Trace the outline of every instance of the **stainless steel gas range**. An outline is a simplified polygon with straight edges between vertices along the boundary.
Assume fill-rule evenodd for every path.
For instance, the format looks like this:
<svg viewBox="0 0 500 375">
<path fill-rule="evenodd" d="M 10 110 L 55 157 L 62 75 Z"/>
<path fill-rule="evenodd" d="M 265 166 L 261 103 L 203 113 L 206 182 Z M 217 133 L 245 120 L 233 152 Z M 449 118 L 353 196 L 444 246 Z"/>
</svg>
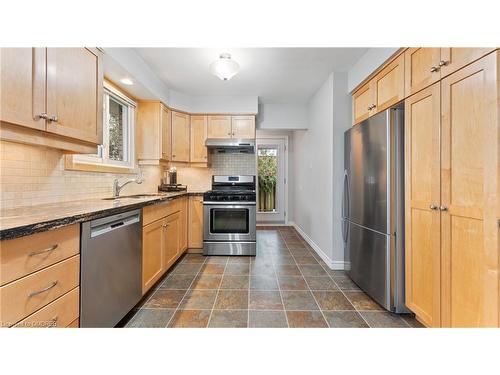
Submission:
<svg viewBox="0 0 500 375">
<path fill-rule="evenodd" d="M 212 176 L 212 190 L 204 193 L 204 255 L 256 255 L 256 207 L 255 176 L 216 176 Z"/>
</svg>

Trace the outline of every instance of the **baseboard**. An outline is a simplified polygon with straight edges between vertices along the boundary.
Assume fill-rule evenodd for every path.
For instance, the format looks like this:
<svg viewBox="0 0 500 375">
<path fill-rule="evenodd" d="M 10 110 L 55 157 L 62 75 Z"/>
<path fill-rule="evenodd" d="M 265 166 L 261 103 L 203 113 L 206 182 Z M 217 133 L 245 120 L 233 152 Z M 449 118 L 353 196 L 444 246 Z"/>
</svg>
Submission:
<svg viewBox="0 0 500 375">
<path fill-rule="evenodd" d="M 344 261 L 334 261 L 329 258 L 324 252 L 297 224 L 293 222 L 289 222 L 289 225 L 293 226 L 297 231 L 304 239 L 316 252 L 327 265 L 330 269 L 335 270 L 344 270 Z"/>
</svg>

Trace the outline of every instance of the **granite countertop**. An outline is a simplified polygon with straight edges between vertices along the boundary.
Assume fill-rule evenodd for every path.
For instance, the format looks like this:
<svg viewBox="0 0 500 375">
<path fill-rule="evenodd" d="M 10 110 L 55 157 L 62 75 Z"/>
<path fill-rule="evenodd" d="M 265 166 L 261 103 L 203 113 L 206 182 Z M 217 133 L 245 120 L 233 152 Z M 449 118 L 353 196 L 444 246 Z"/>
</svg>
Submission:
<svg viewBox="0 0 500 375">
<path fill-rule="evenodd" d="M 129 198 L 125 197 L 115 200 L 105 200 L 101 198 L 57 203 L 45 204 L 14 208 L 0 210 L 0 240 L 6 240 L 24 236 L 73 224 L 111 215 L 167 201 L 184 196 L 191 195 L 202 195 L 203 191 L 188 191 L 181 192 L 171 192 L 167 193 L 159 192 L 157 195 L 147 196 L 139 198 Z"/>
</svg>

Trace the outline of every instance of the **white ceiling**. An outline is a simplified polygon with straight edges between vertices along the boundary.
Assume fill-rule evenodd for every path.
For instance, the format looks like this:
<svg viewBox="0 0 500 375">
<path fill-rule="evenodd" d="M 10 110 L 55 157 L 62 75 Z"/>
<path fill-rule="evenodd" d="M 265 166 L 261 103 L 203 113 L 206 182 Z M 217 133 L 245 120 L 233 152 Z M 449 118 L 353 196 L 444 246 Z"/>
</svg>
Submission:
<svg viewBox="0 0 500 375">
<path fill-rule="evenodd" d="M 159 77 L 164 81 L 169 88 L 189 95 L 200 96 L 250 95 L 259 96 L 259 101 L 263 103 L 304 103 L 311 97 L 332 71 L 347 71 L 368 50 L 364 48 L 216 48 L 137 48 L 136 51 Z M 229 52 L 234 60 L 240 64 L 240 72 L 229 81 L 222 81 L 209 73 L 209 64 L 218 58 L 221 52 Z"/>
</svg>

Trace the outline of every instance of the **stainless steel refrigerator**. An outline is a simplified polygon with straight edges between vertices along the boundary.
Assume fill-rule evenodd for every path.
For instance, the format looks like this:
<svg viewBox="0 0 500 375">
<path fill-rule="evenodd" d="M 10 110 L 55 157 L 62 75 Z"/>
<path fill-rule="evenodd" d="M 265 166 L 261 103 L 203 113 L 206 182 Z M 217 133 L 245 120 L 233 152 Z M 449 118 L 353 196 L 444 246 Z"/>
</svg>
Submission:
<svg viewBox="0 0 500 375">
<path fill-rule="evenodd" d="M 379 113 L 346 131 L 344 135 L 345 139 L 344 158 L 345 167 L 342 209 L 343 234 L 346 268 L 349 277 L 363 290 L 387 310 L 399 313 L 407 312 L 404 303 L 404 122 L 404 108 L 399 106 Z"/>
</svg>

